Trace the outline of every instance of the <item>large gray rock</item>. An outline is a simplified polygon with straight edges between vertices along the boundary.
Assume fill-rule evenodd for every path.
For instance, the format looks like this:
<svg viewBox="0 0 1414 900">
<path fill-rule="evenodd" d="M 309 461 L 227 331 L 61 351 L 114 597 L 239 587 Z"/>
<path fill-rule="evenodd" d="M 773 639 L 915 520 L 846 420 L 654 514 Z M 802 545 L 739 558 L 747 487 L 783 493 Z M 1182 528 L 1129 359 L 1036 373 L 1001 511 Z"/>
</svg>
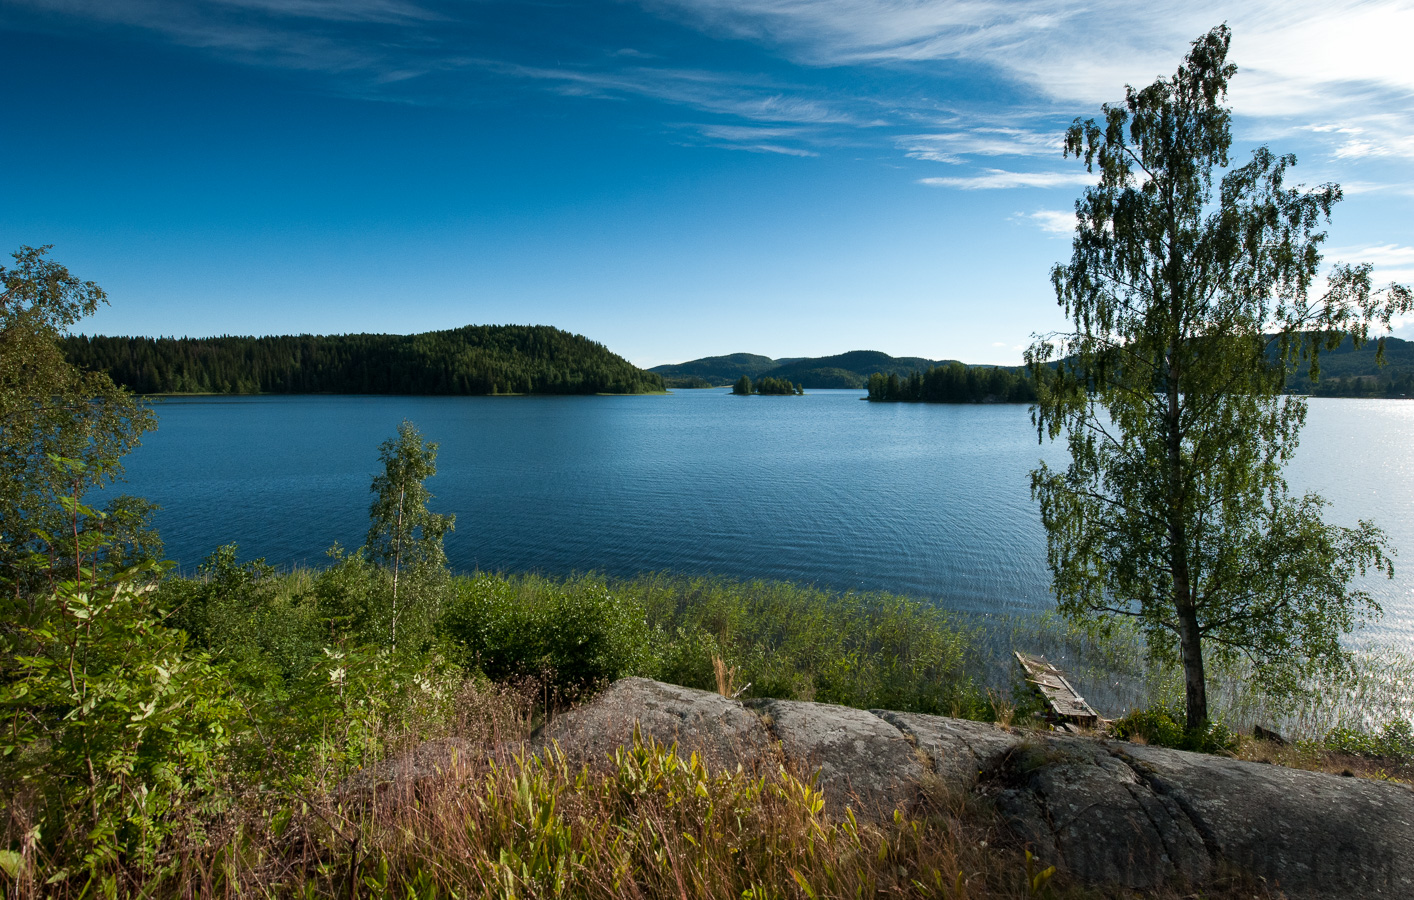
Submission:
<svg viewBox="0 0 1414 900">
<path fill-rule="evenodd" d="M 829 809 L 838 814 L 848 804 L 861 818 L 888 819 L 895 808 L 908 810 L 927 782 L 940 781 L 950 790 L 988 797 L 1018 842 L 1082 880 L 1144 890 L 1161 885 L 1200 888 L 1220 872 L 1238 870 L 1263 879 L 1292 899 L 1414 897 L 1414 790 L 1404 786 L 1069 735 L 1012 732 L 993 725 L 923 715 L 776 700 L 740 703 L 713 694 L 630 678 L 614 685 L 594 702 L 555 719 L 534 740 L 539 748 L 553 741 L 577 759 L 603 759 L 631 739 L 635 721 L 643 734 L 731 767 L 784 761 L 818 778 Z"/>
<path fill-rule="evenodd" d="M 1406 785 L 1318 773 L 1158 748 L 1123 744 L 1115 750 L 1157 796 L 1170 797 L 1191 817 L 1213 856 L 1280 887 L 1290 898 L 1414 897 L 1414 791 Z"/>
<path fill-rule="evenodd" d="M 664 745 L 678 744 L 682 757 L 696 751 L 710 767 L 734 769 L 739 765 L 749 772 L 776 760 L 775 744 L 758 718 L 737 702 L 716 694 L 635 677 L 617 681 L 590 703 L 555 717 L 532 738 L 532 746 L 538 751 L 554 743 L 576 762 L 604 763 L 617 748 L 631 743 L 635 725 L 644 739 L 651 737 Z"/>
<path fill-rule="evenodd" d="M 839 814 L 847 804 L 863 817 L 888 820 L 896 809 L 909 809 L 918 797 L 919 787 L 928 771 L 912 744 L 894 726 L 866 711 L 833 705 L 781 700 L 760 700 L 749 703 L 780 742 L 783 755 L 808 771 L 818 772 L 820 786 L 825 796 L 827 809 Z"/>
<path fill-rule="evenodd" d="M 986 771 L 994 768 L 1005 755 L 1022 740 L 1019 735 L 992 724 L 927 715 L 879 710 L 870 711 L 899 730 L 912 743 L 926 754 L 933 769 L 947 787 L 969 789 Z"/>
<path fill-rule="evenodd" d="M 1000 766 L 990 774 L 989 785 L 1000 813 L 1007 818 L 1014 833 L 1044 859 L 1093 882 L 1120 884 L 1134 889 L 1180 884 L 1199 885 L 1211 879 L 1215 864 L 1197 827 L 1174 797 L 1155 791 L 1123 760 L 1092 739 L 1059 737 L 1027 740 L 1008 753 Z"/>
</svg>

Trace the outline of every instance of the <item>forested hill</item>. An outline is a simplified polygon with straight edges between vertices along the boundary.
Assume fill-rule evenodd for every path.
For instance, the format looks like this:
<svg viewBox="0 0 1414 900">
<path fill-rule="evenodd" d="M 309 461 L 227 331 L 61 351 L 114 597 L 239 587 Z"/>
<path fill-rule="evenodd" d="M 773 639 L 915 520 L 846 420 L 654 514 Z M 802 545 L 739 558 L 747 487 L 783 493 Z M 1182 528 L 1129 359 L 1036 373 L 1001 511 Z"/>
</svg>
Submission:
<svg viewBox="0 0 1414 900">
<path fill-rule="evenodd" d="M 192 338 L 106 337 L 71 336 L 62 342 L 70 362 L 86 369 L 107 371 L 114 381 L 138 393 L 331 393 L 476 395 L 515 393 L 546 394 L 645 393 L 665 390 L 661 376 L 636 367 L 595 341 L 548 326 L 474 326 L 410 335 L 370 334 Z"/>
<path fill-rule="evenodd" d="M 950 362 L 909 357 L 897 358 L 875 351 L 852 351 L 828 357 L 772 359 L 764 356 L 742 353 L 700 359 L 680 364 L 653 367 L 650 371 L 663 375 L 670 386 L 691 387 L 727 386 L 747 374 L 753 381 L 763 377 L 782 379 L 801 384 L 805 389 L 850 388 L 863 388 L 873 373 L 896 374 L 902 377 Z"/>
<path fill-rule="evenodd" d="M 1375 364 L 1376 345 L 1372 340 L 1357 350 L 1348 337 L 1336 350 L 1323 352 L 1320 357 L 1320 378 L 1314 385 L 1303 370 L 1287 380 L 1288 389 L 1297 393 L 1308 393 L 1315 396 L 1352 397 L 1414 397 L 1414 343 L 1389 336 L 1385 341 L 1383 367 Z"/>
</svg>

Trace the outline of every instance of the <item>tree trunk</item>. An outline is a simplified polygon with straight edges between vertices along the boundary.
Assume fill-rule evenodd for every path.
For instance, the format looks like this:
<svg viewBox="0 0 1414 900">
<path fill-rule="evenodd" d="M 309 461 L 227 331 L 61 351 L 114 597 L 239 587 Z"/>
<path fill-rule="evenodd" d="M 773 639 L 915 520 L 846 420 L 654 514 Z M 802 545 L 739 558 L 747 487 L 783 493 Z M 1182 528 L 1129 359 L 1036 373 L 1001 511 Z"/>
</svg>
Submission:
<svg viewBox="0 0 1414 900">
<path fill-rule="evenodd" d="M 1190 732 L 1205 731 L 1208 721 L 1205 670 L 1195 606 L 1190 603 L 1179 611 L 1180 640 L 1185 682 L 1186 708 L 1186 729 Z"/>
<path fill-rule="evenodd" d="M 1193 732 L 1205 730 L 1208 717 L 1204 663 L 1188 553 L 1188 533 L 1186 517 L 1186 490 L 1182 451 L 1183 437 L 1180 383 L 1182 344 L 1175 336 L 1169 343 L 1165 419 L 1170 484 L 1169 539 L 1169 560 L 1174 608 L 1176 614 L 1185 684 L 1186 712 L 1186 730 Z"/>
</svg>

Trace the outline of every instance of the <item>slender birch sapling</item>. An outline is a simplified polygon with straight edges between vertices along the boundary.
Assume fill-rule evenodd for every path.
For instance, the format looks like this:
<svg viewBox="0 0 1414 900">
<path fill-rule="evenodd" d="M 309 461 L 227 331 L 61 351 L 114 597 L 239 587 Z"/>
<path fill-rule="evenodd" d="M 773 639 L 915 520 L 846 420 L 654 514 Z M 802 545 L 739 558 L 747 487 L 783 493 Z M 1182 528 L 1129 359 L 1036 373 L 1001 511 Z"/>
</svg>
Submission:
<svg viewBox="0 0 1414 900">
<path fill-rule="evenodd" d="M 437 444 L 424 441 L 421 434 L 411 422 L 405 421 L 399 426 L 397 436 L 380 444 L 379 457 L 385 471 L 373 478 L 371 489 L 376 496 L 370 508 L 370 527 L 365 546 L 371 560 L 388 574 L 389 582 L 389 601 L 383 617 L 389 646 L 397 649 L 400 627 L 414 610 L 426 604 L 431 586 L 424 583 L 428 577 L 445 573 L 446 559 L 443 544 L 444 535 L 454 527 L 455 516 L 431 513 L 426 506 L 432 496 L 423 482 L 436 473 Z"/>
</svg>

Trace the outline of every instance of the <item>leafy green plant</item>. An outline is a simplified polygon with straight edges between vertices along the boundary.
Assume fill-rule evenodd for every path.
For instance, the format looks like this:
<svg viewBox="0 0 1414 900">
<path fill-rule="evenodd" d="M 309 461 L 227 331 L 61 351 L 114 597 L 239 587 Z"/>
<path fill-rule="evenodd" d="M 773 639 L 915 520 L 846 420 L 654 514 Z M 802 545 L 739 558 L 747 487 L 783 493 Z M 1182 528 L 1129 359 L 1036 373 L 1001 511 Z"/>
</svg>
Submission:
<svg viewBox="0 0 1414 900">
<path fill-rule="evenodd" d="M 371 488 L 376 497 L 370 508 L 370 525 L 364 549 L 368 557 L 386 576 L 385 599 L 379 610 L 380 641 L 396 651 L 402 627 L 404 640 L 426 638 L 438 612 L 437 608 L 447 576 L 443 537 L 454 528 L 455 516 L 433 513 L 426 507 L 432 496 L 423 482 L 436 474 L 437 444 L 424 441 L 413 423 L 405 421 L 399 425 L 397 436 L 379 445 L 379 459 L 384 471 L 374 477 Z"/>
<path fill-rule="evenodd" d="M 1114 736 L 1127 740 L 1138 738 L 1151 745 L 1211 754 L 1232 752 L 1236 747 L 1236 738 L 1226 726 L 1220 723 L 1208 722 L 1203 730 L 1191 731 L 1186 728 L 1181 714 L 1167 709 L 1151 707 L 1132 711 L 1110 725 L 1110 731 Z"/>
<path fill-rule="evenodd" d="M 627 675 L 649 673 L 656 667 L 652 649 L 653 634 L 647 626 L 642 606 L 629 597 L 610 591 L 602 581 L 586 578 L 560 584 L 529 578 L 512 580 L 490 576 L 478 576 L 459 583 L 457 595 L 441 619 L 439 631 L 450 647 L 453 658 L 466 667 L 480 670 L 495 681 L 521 677 L 539 677 L 565 697 L 572 698 L 590 688 Z"/>
<path fill-rule="evenodd" d="M 33 799 L 27 808 L 32 847 L 61 879 L 82 874 L 101 881 L 119 867 L 146 872 L 162 865 L 167 842 L 176 832 L 200 827 L 190 813 L 214 798 L 235 712 L 208 657 L 187 650 L 185 633 L 162 624 L 167 617 L 147 582 L 163 565 L 149 560 L 118 569 L 103 550 L 110 537 L 101 527 L 87 525 L 104 517 L 76 496 L 62 499 L 71 524 L 66 534 L 36 533 L 42 547 L 22 563 L 27 572 L 0 574 L 5 617 L 3 676 L 0 680 L 0 783 Z M 48 593 L 23 597 L 16 585 L 36 582 L 37 572 L 53 585 Z M 55 571 L 54 559 L 88 561 Z M 80 460 L 54 460 L 71 470 L 82 469 Z"/>
<path fill-rule="evenodd" d="M 1324 749 L 1341 753 L 1371 758 L 1414 761 L 1414 728 L 1408 720 L 1399 719 L 1388 722 L 1379 731 L 1366 731 L 1349 728 L 1336 728 L 1331 731 L 1319 742 Z"/>
</svg>

